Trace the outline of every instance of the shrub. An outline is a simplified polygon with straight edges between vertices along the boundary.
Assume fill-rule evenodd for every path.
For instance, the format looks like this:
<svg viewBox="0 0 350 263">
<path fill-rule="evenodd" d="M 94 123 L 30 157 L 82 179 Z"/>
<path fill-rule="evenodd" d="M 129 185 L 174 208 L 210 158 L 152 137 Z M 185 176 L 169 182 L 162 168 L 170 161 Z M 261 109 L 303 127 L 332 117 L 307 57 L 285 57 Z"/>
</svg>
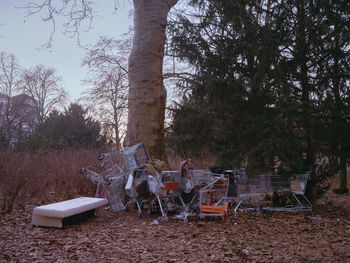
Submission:
<svg viewBox="0 0 350 263">
<path fill-rule="evenodd" d="M 22 152 L 15 153 L 5 152 L 0 153 L 0 210 L 4 212 L 11 212 L 13 208 L 22 207 L 26 204 L 38 204 L 64 200 L 84 195 L 87 196 L 93 196 L 95 187 L 92 183 L 84 178 L 79 172 L 82 167 L 97 163 L 98 150 L 78 150 L 68 149 L 59 152 L 55 151 L 43 151 L 34 153 Z"/>
</svg>

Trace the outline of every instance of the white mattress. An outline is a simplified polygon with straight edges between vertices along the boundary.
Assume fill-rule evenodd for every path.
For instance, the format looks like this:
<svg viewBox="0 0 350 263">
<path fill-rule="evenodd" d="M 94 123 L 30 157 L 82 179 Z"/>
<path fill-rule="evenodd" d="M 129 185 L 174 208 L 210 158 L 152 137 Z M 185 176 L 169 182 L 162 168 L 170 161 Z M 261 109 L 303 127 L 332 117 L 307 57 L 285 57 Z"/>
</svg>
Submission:
<svg viewBox="0 0 350 263">
<path fill-rule="evenodd" d="M 80 197 L 80 198 L 73 199 L 56 203 L 46 205 L 37 207 L 33 211 L 33 215 L 37 215 L 49 217 L 64 218 L 81 213 L 87 211 L 101 207 L 108 203 L 107 199 L 101 198 Z"/>
</svg>

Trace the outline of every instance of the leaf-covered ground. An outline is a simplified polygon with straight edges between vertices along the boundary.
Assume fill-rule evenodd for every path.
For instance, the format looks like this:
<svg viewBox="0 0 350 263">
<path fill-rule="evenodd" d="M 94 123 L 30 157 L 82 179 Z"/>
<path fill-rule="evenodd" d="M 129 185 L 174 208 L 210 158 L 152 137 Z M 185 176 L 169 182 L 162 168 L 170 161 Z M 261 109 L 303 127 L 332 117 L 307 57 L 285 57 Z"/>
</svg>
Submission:
<svg viewBox="0 0 350 263">
<path fill-rule="evenodd" d="M 187 226 L 181 221 L 171 219 L 160 225 L 151 224 L 156 217 L 138 218 L 135 211 L 114 213 L 108 210 L 100 209 L 97 216 L 76 224 L 67 226 L 62 229 L 40 227 L 36 228 L 31 226 L 31 213 L 34 205 L 27 206 L 26 209 L 14 211 L 10 214 L 0 216 L 0 262 L 181 262 L 350 262 L 350 195 L 337 196 L 331 192 L 320 201 L 313 214 L 317 219 L 311 219 L 302 214 L 277 213 L 269 214 L 254 214 L 250 215 L 241 211 L 236 225 L 230 220 L 191 220 Z"/>
</svg>

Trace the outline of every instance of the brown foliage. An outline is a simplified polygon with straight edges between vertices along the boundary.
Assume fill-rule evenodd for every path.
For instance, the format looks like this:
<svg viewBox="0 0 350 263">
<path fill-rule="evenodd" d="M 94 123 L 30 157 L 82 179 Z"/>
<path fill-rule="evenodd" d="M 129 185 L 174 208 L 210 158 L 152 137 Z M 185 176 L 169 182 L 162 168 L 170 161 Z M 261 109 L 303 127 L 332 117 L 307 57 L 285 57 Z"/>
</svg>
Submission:
<svg viewBox="0 0 350 263">
<path fill-rule="evenodd" d="M 36 153 L 28 153 L 24 152 L 16 153 L 4 152 L 0 154 L 0 211 L 7 212 L 11 212 L 13 208 L 23 206 L 27 203 L 36 203 L 38 204 L 67 199 L 83 195 L 93 196 L 94 190 L 94 186 L 80 175 L 79 170 L 83 167 L 97 162 L 98 151 L 94 150 L 65 150 L 60 152 L 52 151 L 44 151 Z"/>
<path fill-rule="evenodd" d="M 222 262 L 330 262 L 349 262 L 350 256 L 349 244 L 350 240 L 350 220 L 344 216 L 332 218 L 329 213 L 320 220 L 309 219 L 302 214 L 275 213 L 270 215 L 239 213 L 237 226 L 230 220 L 200 220 L 191 219 L 187 226 L 182 221 L 170 219 L 161 225 L 151 225 L 156 217 L 138 218 L 136 211 L 123 212 L 113 212 L 109 210 L 100 209 L 97 216 L 62 229 L 48 228 L 35 228 L 30 225 L 32 206 L 26 210 L 15 210 L 10 214 L 0 218 L 0 252 L 0 262 L 82 262 L 133 262 Z M 315 217 L 321 217 L 316 212 Z"/>
<path fill-rule="evenodd" d="M 97 153 L 90 151 L 65 151 L 60 153 L 20 154 L 0 154 L 1 187 L 8 181 L 4 181 L 4 171 L 11 171 L 17 180 L 27 177 L 17 196 L 33 193 L 33 199 L 16 198 L 15 202 L 16 207 L 20 201 L 28 201 L 23 209 L 14 208 L 12 212 L 0 217 L 0 262 L 349 262 L 350 256 L 349 244 L 350 240 L 350 194 L 339 196 L 330 189 L 314 209 L 313 217 L 308 217 L 303 214 L 277 213 L 249 213 L 239 210 L 238 224 L 233 224 L 231 209 L 228 220 L 199 220 L 191 217 L 189 224 L 171 219 L 159 225 L 152 224 L 158 215 L 145 218 L 138 218 L 136 210 L 118 212 L 102 209 L 98 211 L 97 216 L 62 229 L 48 228 L 34 228 L 30 223 L 35 198 L 46 203 L 62 200 L 67 193 L 75 195 L 82 193 L 90 194 L 91 184 L 79 176 L 79 168 L 96 162 Z M 333 178 L 329 183 L 333 186 L 338 184 L 337 178 Z M 51 191 L 56 191 L 53 199 Z M 12 186 L 16 189 L 15 179 Z"/>
</svg>

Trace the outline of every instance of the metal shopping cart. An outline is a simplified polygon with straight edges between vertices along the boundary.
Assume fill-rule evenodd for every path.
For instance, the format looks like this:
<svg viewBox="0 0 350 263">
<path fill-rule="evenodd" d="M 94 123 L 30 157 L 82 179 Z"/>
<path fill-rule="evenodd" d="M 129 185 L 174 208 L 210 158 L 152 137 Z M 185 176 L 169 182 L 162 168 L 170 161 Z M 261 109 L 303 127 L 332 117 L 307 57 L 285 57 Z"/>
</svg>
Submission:
<svg viewBox="0 0 350 263">
<path fill-rule="evenodd" d="M 237 220 L 237 211 L 243 202 L 247 202 L 250 206 L 248 210 L 254 207 L 258 206 L 264 211 L 269 211 L 300 212 L 312 212 L 312 205 L 305 195 L 305 190 L 310 174 L 308 173 L 289 176 L 277 175 L 261 175 L 254 177 L 249 177 L 244 174 L 239 172 L 227 174 L 227 178 L 228 182 L 226 196 L 222 199 L 231 202 L 235 202 L 236 204 L 234 208 L 234 214 L 233 218 Z M 267 196 L 272 196 L 277 194 L 284 201 L 279 203 L 279 206 L 262 206 L 262 200 Z"/>
<path fill-rule="evenodd" d="M 208 170 L 188 170 L 186 176 L 182 176 L 180 171 L 163 171 L 162 175 L 164 188 L 164 195 L 160 196 L 162 200 L 173 200 L 172 202 L 173 207 L 177 207 L 176 214 L 174 218 L 183 220 L 187 223 L 189 217 L 196 216 L 200 217 L 215 216 L 219 216 L 223 217 L 226 215 L 227 207 L 226 204 L 226 209 L 222 209 L 221 205 L 214 205 L 213 203 L 216 198 L 217 200 L 220 190 L 222 195 L 225 193 L 226 183 L 222 184 L 221 179 L 222 179 L 221 175 L 212 173 Z M 181 202 L 176 203 L 176 199 Z"/>
<path fill-rule="evenodd" d="M 286 177 L 278 175 L 262 176 L 259 177 L 265 189 L 269 189 L 273 192 L 279 194 L 283 199 L 283 206 L 277 207 L 264 207 L 263 210 L 274 211 L 297 212 L 295 213 L 304 212 L 312 212 L 312 205 L 305 195 L 305 191 L 306 187 L 310 174 L 311 173 L 305 173 L 303 174 L 298 174 Z"/>
<path fill-rule="evenodd" d="M 91 166 L 81 169 L 81 173 L 85 174 L 86 178 L 90 180 L 97 185 L 96 193 L 95 196 L 107 198 L 110 207 L 112 211 L 118 211 L 126 209 L 127 204 L 125 187 L 129 173 L 145 162 L 150 159 L 146 147 L 142 142 L 131 147 L 124 148 L 121 152 L 110 152 L 99 155 L 98 160 L 101 162 L 98 168 L 91 167 Z"/>
<path fill-rule="evenodd" d="M 119 211 L 125 209 L 125 193 L 124 188 L 126 175 L 118 164 L 110 165 L 112 163 L 112 159 L 115 155 L 109 154 L 105 154 L 103 158 L 104 159 L 100 159 L 101 163 L 100 167 L 97 169 L 91 166 L 87 167 L 81 169 L 81 173 L 85 174 L 85 177 L 90 180 L 97 185 L 95 197 L 106 198 L 112 211 Z"/>
</svg>

